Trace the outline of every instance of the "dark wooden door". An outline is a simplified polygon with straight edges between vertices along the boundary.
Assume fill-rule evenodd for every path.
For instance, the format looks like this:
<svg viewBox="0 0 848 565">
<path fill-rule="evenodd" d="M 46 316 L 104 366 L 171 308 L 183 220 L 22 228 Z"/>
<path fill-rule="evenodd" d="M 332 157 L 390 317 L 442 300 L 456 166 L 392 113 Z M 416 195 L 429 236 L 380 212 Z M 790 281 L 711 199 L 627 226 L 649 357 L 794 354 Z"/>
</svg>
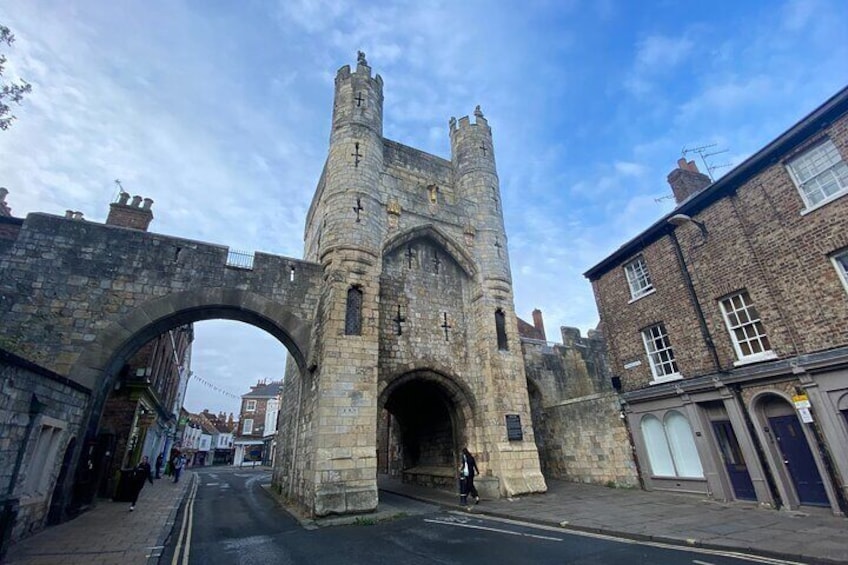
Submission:
<svg viewBox="0 0 848 565">
<path fill-rule="evenodd" d="M 829 502 L 820 473 L 819 473 L 800 423 L 795 415 L 768 418 L 773 432 L 801 503 L 819 506 L 829 506 Z"/>
<path fill-rule="evenodd" d="M 756 494 L 739 443 L 729 420 L 712 421 L 715 434 L 736 499 L 747 500 L 756 500 Z"/>
</svg>

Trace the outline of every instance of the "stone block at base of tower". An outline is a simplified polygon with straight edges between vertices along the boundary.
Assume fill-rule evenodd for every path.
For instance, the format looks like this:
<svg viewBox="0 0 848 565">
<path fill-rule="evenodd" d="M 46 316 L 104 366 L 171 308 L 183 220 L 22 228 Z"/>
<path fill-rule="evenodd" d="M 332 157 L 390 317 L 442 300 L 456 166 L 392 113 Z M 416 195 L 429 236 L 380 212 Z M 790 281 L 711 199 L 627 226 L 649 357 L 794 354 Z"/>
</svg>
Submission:
<svg viewBox="0 0 848 565">
<path fill-rule="evenodd" d="M 320 485 L 315 494 L 313 509 L 315 517 L 322 517 L 335 514 L 347 514 L 368 513 L 376 510 L 378 502 L 378 491 L 375 481 L 373 485 L 365 487 L 355 487 L 351 486 L 326 484 Z"/>
</svg>

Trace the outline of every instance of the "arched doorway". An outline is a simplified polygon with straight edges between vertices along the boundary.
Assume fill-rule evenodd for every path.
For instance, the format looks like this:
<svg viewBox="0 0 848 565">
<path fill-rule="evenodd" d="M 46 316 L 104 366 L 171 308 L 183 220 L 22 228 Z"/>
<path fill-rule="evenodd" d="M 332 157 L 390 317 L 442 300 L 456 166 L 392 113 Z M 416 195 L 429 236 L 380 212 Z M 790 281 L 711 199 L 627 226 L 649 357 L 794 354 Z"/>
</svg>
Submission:
<svg viewBox="0 0 848 565">
<path fill-rule="evenodd" d="M 378 425 L 378 442 L 380 471 L 401 477 L 403 481 L 431 487 L 454 489 L 460 450 L 472 441 L 467 432 L 473 411 L 467 392 L 453 379 L 434 371 L 422 370 L 406 374 L 394 380 L 385 388 L 380 396 L 381 415 Z"/>
<path fill-rule="evenodd" d="M 787 488 L 787 494 L 791 505 L 831 506 L 829 500 L 824 482 L 810 444 L 811 438 L 800 421 L 793 407 L 786 399 L 776 394 L 764 394 L 756 400 L 755 409 L 758 417 L 764 424 L 763 428 L 768 436 L 764 444 L 769 450 L 778 478 Z"/>
</svg>

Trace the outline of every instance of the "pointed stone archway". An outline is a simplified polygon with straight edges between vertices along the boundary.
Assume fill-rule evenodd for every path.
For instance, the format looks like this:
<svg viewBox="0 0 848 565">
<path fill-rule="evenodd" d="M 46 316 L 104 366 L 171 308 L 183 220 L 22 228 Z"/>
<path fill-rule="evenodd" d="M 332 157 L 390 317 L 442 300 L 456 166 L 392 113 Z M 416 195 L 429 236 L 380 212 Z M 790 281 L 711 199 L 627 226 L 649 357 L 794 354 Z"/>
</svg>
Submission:
<svg viewBox="0 0 848 565">
<path fill-rule="evenodd" d="M 475 440 L 472 436 L 475 409 L 473 397 L 467 389 L 456 380 L 437 370 L 422 368 L 400 374 L 385 383 L 379 395 L 378 449 L 385 450 L 379 458 L 386 463 L 382 471 L 402 477 L 403 481 L 430 487 L 450 489 L 454 487 L 459 450 Z"/>
</svg>

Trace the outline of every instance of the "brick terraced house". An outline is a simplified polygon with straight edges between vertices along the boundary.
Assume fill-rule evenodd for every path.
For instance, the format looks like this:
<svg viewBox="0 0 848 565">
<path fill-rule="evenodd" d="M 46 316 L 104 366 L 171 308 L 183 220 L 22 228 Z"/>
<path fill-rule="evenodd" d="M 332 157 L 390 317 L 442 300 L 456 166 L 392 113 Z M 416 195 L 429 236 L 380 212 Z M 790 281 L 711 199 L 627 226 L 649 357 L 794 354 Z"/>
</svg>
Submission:
<svg viewBox="0 0 848 565">
<path fill-rule="evenodd" d="M 847 87 L 715 183 L 684 158 L 668 177 L 677 201 L 676 208 L 585 273 L 592 283 L 609 351 L 610 370 L 620 390 L 642 478 L 648 490 L 669 490 L 788 508 L 819 506 L 844 515 L 848 489 L 848 239 L 848 91 Z"/>
<path fill-rule="evenodd" d="M 239 466 L 246 464 L 260 464 L 271 465 L 276 451 L 276 437 L 282 387 L 282 381 L 275 381 L 269 382 L 261 380 L 251 387 L 250 391 L 242 396 L 240 415 L 237 431 L 237 436 L 234 441 L 235 453 L 233 464 Z"/>
</svg>

